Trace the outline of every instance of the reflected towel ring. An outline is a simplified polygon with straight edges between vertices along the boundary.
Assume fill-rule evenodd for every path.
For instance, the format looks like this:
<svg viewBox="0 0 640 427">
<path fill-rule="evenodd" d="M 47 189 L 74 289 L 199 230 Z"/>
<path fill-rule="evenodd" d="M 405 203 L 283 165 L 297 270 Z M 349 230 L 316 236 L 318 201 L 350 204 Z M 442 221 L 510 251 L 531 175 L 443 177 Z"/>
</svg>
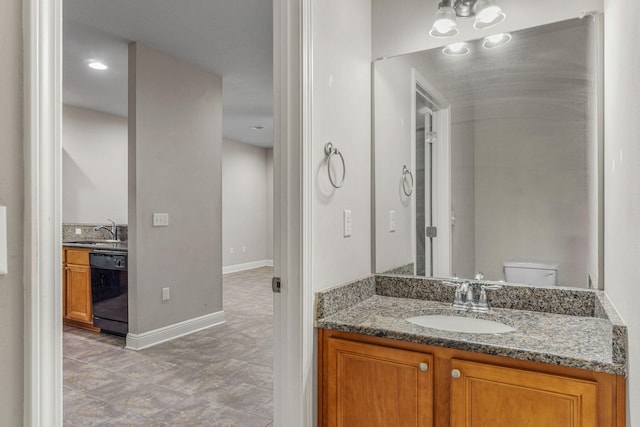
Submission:
<svg viewBox="0 0 640 427">
<path fill-rule="evenodd" d="M 414 180 L 413 176 L 411 172 L 406 166 L 407 165 L 403 165 L 402 174 L 402 187 L 404 194 L 408 197 L 412 195 L 414 186 Z M 407 178 L 408 176 L 410 179 L 410 183 Z M 407 186 L 408 184 L 408 188 L 407 190 Z"/>
<path fill-rule="evenodd" d="M 327 142 L 325 146 L 325 153 L 328 158 L 328 163 L 327 167 L 328 171 L 328 176 L 332 186 L 337 189 L 343 186 L 346 174 L 346 167 L 344 158 L 342 154 L 331 142 Z M 337 185 L 331 173 L 331 160 L 334 155 L 339 156 L 342 164 L 343 172 L 341 180 Z"/>
</svg>

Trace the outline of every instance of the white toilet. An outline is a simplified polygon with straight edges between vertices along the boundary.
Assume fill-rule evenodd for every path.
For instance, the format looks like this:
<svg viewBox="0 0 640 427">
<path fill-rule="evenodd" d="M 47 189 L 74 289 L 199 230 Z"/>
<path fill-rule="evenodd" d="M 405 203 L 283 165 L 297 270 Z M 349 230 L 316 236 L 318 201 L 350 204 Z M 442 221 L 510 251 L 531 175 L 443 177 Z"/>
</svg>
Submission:
<svg viewBox="0 0 640 427">
<path fill-rule="evenodd" d="M 505 282 L 530 284 L 532 285 L 549 287 L 557 285 L 557 278 L 558 264 L 549 264 L 532 262 L 512 261 L 503 261 Z"/>
</svg>

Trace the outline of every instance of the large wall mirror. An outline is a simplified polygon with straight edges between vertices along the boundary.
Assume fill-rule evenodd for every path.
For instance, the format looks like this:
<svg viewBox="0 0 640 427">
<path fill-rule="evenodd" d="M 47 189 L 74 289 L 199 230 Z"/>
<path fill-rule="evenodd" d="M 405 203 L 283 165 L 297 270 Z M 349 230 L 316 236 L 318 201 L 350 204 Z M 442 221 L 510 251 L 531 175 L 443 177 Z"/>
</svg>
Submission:
<svg viewBox="0 0 640 427">
<path fill-rule="evenodd" d="M 472 41 L 466 46 L 433 49 L 376 61 L 373 66 L 374 91 L 375 261 L 377 273 L 465 278 L 526 283 L 543 286 L 602 287 L 602 177 L 601 76 L 602 52 L 600 16 L 590 16 L 512 32 L 508 35 Z"/>
</svg>

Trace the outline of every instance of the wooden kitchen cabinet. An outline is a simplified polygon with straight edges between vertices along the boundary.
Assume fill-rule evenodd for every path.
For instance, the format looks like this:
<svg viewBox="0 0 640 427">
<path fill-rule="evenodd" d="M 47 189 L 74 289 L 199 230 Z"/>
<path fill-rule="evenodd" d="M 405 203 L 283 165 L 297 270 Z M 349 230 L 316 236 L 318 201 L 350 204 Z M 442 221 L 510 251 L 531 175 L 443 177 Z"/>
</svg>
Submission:
<svg viewBox="0 0 640 427">
<path fill-rule="evenodd" d="M 330 330 L 319 329 L 319 378 L 318 425 L 326 427 L 379 426 L 492 427 L 511 426 L 606 427 L 625 427 L 625 377 L 617 375 L 433 346 Z M 422 373 L 418 367 L 424 362 L 428 364 L 428 370 Z"/>
<path fill-rule="evenodd" d="M 93 320 L 91 290 L 91 273 L 89 263 L 89 249 L 75 248 L 64 248 L 63 263 L 63 320 L 64 324 L 94 331 L 99 333 L 100 329 L 93 326 Z"/>
</svg>

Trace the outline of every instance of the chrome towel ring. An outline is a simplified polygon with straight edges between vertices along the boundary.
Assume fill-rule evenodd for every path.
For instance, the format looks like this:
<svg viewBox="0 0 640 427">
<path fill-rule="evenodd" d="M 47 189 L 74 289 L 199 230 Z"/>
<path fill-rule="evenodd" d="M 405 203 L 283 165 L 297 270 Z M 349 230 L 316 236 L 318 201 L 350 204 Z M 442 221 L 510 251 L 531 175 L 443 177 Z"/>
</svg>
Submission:
<svg viewBox="0 0 640 427">
<path fill-rule="evenodd" d="M 408 197 L 412 195 L 414 186 L 414 179 L 412 174 L 410 170 L 403 164 L 402 171 L 402 189 L 405 195 Z"/>
<path fill-rule="evenodd" d="M 327 167 L 329 180 L 332 186 L 337 189 L 343 186 L 346 174 L 346 167 L 344 158 L 342 154 L 331 142 L 327 142 L 324 149 L 325 153 L 328 158 L 328 163 Z M 342 177 L 338 183 L 335 181 L 331 171 L 331 161 L 334 156 L 339 156 L 341 161 L 343 170 Z"/>
</svg>

